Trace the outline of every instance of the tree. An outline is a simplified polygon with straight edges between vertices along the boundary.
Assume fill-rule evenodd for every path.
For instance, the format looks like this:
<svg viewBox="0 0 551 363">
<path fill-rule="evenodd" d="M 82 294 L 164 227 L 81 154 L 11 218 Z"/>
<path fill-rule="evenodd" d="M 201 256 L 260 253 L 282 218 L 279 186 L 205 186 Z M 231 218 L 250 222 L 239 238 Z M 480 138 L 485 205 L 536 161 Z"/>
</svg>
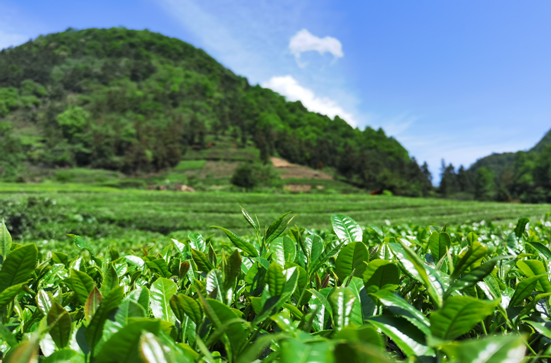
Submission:
<svg viewBox="0 0 551 363">
<path fill-rule="evenodd" d="M 475 185 L 475 196 L 477 200 L 485 201 L 493 199 L 493 194 L 495 190 L 495 184 L 494 175 L 492 171 L 485 167 L 482 167 L 477 170 L 476 174 Z"/>
<path fill-rule="evenodd" d="M 252 164 L 247 162 L 240 165 L 235 171 L 231 179 L 231 183 L 236 186 L 244 188 L 248 190 L 253 188 L 258 185 L 258 180 L 255 174 L 255 171 Z"/>
<path fill-rule="evenodd" d="M 467 170 L 461 165 L 458 171 L 457 176 L 457 183 L 460 191 L 463 192 L 471 192 L 471 194 L 474 190 L 474 180 L 472 172 L 471 172 Z"/>
<path fill-rule="evenodd" d="M 457 179 L 457 175 L 455 169 L 451 163 L 447 167 L 444 160 L 442 160 L 442 169 L 441 175 L 440 190 L 442 194 L 446 197 L 458 191 Z"/>
</svg>

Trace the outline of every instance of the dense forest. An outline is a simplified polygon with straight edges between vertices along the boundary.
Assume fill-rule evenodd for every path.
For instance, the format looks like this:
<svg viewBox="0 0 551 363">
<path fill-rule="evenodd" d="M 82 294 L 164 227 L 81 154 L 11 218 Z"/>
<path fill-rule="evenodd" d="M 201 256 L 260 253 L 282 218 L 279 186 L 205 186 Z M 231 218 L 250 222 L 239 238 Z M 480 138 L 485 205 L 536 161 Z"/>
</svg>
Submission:
<svg viewBox="0 0 551 363">
<path fill-rule="evenodd" d="M 529 203 L 551 203 L 551 129 L 530 151 L 519 151 L 515 153 L 495 153 L 476 161 L 468 170 L 461 166 L 457 171 L 452 164 L 447 165 L 443 161 L 442 168 L 440 191 L 446 197 L 467 198 L 473 197 L 479 200 L 491 200 L 512 202 L 517 201 Z"/>
<path fill-rule="evenodd" d="M 180 40 L 145 30 L 139 31 L 122 28 L 73 30 L 42 36 L 16 47 L 0 51 L 0 178 L 14 178 L 32 168 L 86 167 L 121 171 L 129 175 L 158 171 L 175 166 L 189 148 L 199 149 L 207 147 L 205 139 L 208 135 L 233 137 L 237 146 L 254 142 L 264 161 L 276 154 L 292 162 L 316 168 L 333 167 L 348 182 L 371 190 L 386 189 L 398 194 L 418 196 L 427 194 L 431 188 L 430 175 L 426 164 L 420 166 L 394 138 L 386 136 L 383 130 L 353 128 L 338 116 L 333 120 L 326 116 L 308 111 L 300 102 L 288 102 L 277 93 L 250 83 L 221 65 L 202 50 Z"/>
</svg>

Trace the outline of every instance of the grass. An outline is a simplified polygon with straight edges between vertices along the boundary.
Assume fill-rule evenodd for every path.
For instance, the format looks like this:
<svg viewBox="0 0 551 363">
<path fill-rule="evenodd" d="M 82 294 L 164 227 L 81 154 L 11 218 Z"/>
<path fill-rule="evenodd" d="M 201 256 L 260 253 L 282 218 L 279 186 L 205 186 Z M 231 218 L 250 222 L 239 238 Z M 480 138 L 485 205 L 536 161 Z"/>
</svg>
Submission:
<svg viewBox="0 0 551 363">
<path fill-rule="evenodd" d="M 203 169 L 206 163 L 206 160 L 183 160 L 172 170 L 177 171 L 198 170 Z"/>
</svg>

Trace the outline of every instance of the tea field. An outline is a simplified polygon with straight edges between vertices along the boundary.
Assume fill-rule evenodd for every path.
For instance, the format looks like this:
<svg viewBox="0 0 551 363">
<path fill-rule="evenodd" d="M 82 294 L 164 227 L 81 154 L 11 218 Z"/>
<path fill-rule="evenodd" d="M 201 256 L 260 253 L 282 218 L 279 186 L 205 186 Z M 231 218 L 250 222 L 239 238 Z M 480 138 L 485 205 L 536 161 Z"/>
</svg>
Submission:
<svg viewBox="0 0 551 363">
<path fill-rule="evenodd" d="M 551 358 L 551 286 L 549 268 L 551 263 L 549 205 L 501 204 L 357 195 L 256 194 L 151 192 L 108 189 L 81 189 L 70 186 L 14 191 L 0 185 L 0 215 L 7 223 L 0 226 L 0 351 L 2 362 L 89 363 L 134 362 L 160 363 L 193 362 L 319 362 L 323 363 L 388 362 L 539 362 Z"/>
</svg>

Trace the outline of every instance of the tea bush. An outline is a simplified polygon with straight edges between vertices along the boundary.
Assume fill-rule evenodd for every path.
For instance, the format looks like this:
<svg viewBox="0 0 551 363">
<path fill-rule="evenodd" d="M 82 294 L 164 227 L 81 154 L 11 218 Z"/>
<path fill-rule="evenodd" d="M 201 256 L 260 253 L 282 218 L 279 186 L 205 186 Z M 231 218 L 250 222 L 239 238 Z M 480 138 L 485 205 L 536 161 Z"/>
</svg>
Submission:
<svg viewBox="0 0 551 363">
<path fill-rule="evenodd" d="M 3 362 L 157 362 L 344 362 L 381 362 L 404 361 L 433 362 L 517 362 L 550 358 L 551 340 L 549 272 L 551 224 L 546 218 L 531 225 L 527 218 L 520 219 L 513 230 L 483 223 L 441 228 L 417 226 L 361 226 L 343 214 L 331 215 L 332 230 L 312 230 L 292 225 L 293 218 L 288 212 L 263 229 L 257 218 L 242 210 L 242 215 L 250 227 L 249 237 L 241 237 L 222 227 L 214 227 L 223 232 L 227 238 L 207 238 L 193 232 L 159 250 L 143 248 L 138 254 L 130 245 L 112 246 L 90 243 L 72 234 L 72 249 L 80 252 L 75 258 L 64 252 L 47 250 L 34 244 L 14 243 L 4 223 L 0 227 L 0 348 Z"/>
</svg>

